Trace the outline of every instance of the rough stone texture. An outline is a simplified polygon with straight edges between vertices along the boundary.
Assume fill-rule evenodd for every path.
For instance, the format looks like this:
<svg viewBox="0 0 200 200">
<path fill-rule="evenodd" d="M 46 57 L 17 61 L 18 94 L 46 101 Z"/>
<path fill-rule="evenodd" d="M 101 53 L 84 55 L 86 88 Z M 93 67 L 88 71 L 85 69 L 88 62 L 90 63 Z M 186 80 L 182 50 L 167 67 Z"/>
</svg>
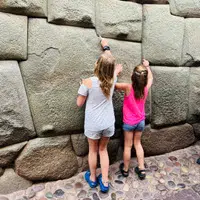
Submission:
<svg viewBox="0 0 200 200">
<path fill-rule="evenodd" d="M 168 4 L 168 0 L 120 0 L 123 1 L 129 1 L 138 3 L 143 4 Z"/>
<path fill-rule="evenodd" d="M 192 124 L 194 131 L 194 135 L 195 133 L 196 138 L 200 139 L 200 123 L 194 123 L 196 124 Z"/>
<path fill-rule="evenodd" d="M 0 167 L 5 167 L 13 163 L 15 159 L 18 155 L 22 149 L 27 143 L 28 142 L 24 142 L 22 143 L 21 143 L 9 146 L 2 148 L 0 148 Z"/>
<path fill-rule="evenodd" d="M 185 189 L 187 190 L 183 190 L 176 193 L 174 193 L 169 197 L 168 197 L 163 200 L 200 200 L 200 195 L 197 194 L 197 192 L 196 194 L 194 190 L 190 189 Z"/>
<path fill-rule="evenodd" d="M 195 123 L 196 122 L 200 122 L 200 68 L 190 68 L 190 79 L 189 86 L 190 84 L 189 91 L 189 106 L 188 121 L 191 122 Z"/>
<path fill-rule="evenodd" d="M 1 37 L 0 38 L 0 47 L 1 45 L 0 52 L 0 60 L 9 60 L 7 59 L 14 60 L 23 60 L 27 58 L 27 17 L 23 16 L 16 15 L 4 13 L 0 13 L 0 28 L 1 26 L 0 33 Z"/>
<path fill-rule="evenodd" d="M 183 65 L 188 66 L 200 66 L 200 53 L 199 55 L 200 49 L 200 41 L 199 37 L 200 33 L 200 19 L 185 19 L 185 28 L 184 41 L 183 52 L 183 56 L 182 61 Z"/>
<path fill-rule="evenodd" d="M 87 138 L 84 134 L 84 133 L 80 134 L 75 134 L 71 135 L 71 139 L 73 148 L 77 156 L 86 156 L 84 155 L 88 154 L 89 147 L 88 144 Z"/>
<path fill-rule="evenodd" d="M 195 138 L 192 126 L 188 124 L 184 124 L 184 125 L 175 126 L 156 130 L 157 129 L 151 129 L 147 126 L 145 130 L 142 139 L 142 143 L 145 153 L 145 155 L 157 155 L 161 154 L 166 153 L 187 147 L 192 144 L 195 140 Z"/>
<path fill-rule="evenodd" d="M 6 169 L 4 173 L 0 178 L 0 194 L 7 194 L 20 190 L 26 189 L 32 185 L 32 183 L 30 181 L 26 180 L 23 178 L 19 176 L 15 173 L 13 169 L 9 168 L 7 169 Z"/>
<path fill-rule="evenodd" d="M 1 100 L 0 109 L 0 147 L 25 141 L 35 136 L 34 128 L 28 104 L 26 94 L 18 64 L 17 62 L 13 61 L 0 61 L 0 102 Z"/>
<path fill-rule="evenodd" d="M 4 172 L 4 171 L 1 167 L 0 169 L 0 176 L 2 176 Z"/>
<path fill-rule="evenodd" d="M 189 76 L 189 68 L 181 67 L 159 67 L 157 66 L 152 68 L 154 78 L 154 82 L 152 86 L 152 102 L 151 125 L 154 127 L 158 127 L 176 124 L 182 122 L 186 121 L 188 108 L 188 94 L 189 86 L 188 88 Z"/>
<path fill-rule="evenodd" d="M 77 26 L 90 27 L 94 27 L 95 25 L 95 0 L 86 0 L 88 1 L 83 0 L 79 0 L 73 1 L 75 0 L 49 0 L 48 3 L 48 21 L 52 23 L 70 25 Z"/>
<path fill-rule="evenodd" d="M 108 152 L 109 156 L 110 164 L 114 163 L 116 160 L 117 154 L 119 147 L 120 143 L 120 139 L 118 137 L 117 139 L 113 139 L 109 141 L 108 146 Z"/>
<path fill-rule="evenodd" d="M 200 17 L 200 1 L 198 0 L 169 0 L 171 13 L 174 15 L 176 15 L 184 17 Z"/>
<path fill-rule="evenodd" d="M 184 18 L 174 16 L 170 15 L 169 6 L 167 5 L 144 5 L 143 8 L 144 15 L 143 36 L 143 57 L 150 61 L 153 65 L 180 65 L 181 63 L 182 48 L 184 31 Z M 175 28 L 168 28 L 170 27 L 177 27 Z"/>
<path fill-rule="evenodd" d="M 81 109 L 76 106 L 75 100 L 79 86 L 80 78 L 87 78 L 93 74 L 94 66 L 96 60 L 101 53 L 101 49 L 99 45 L 99 41 L 94 30 L 90 29 L 85 29 L 73 27 L 57 26 L 52 24 L 48 24 L 45 19 L 30 19 L 29 26 L 28 50 L 29 56 L 27 61 L 20 63 L 21 69 L 27 89 L 35 125 L 38 135 L 42 136 L 51 131 L 54 134 L 66 134 L 66 131 L 75 130 L 79 130 L 83 128 L 83 116 L 84 108 Z"/>
<path fill-rule="evenodd" d="M 142 27 L 142 6 L 139 4 L 134 3 L 130 2 L 124 2 L 117 0 L 99 0 L 98 2 L 97 0 L 96 17 L 96 27 L 98 34 L 99 34 L 104 37 L 113 38 L 123 39 L 126 40 L 141 41 Z"/>
<path fill-rule="evenodd" d="M 78 168 L 78 163 L 75 155 L 72 149 L 70 138 L 70 136 L 57 136 L 59 137 L 39 138 L 30 141 L 17 159 L 15 163 L 16 171 L 19 175 L 29 180 L 55 180 L 68 178 L 72 176 L 77 172 Z"/>
<path fill-rule="evenodd" d="M 87 155 L 83 157 L 77 157 L 78 163 L 78 173 L 85 171 L 87 171 L 89 168 L 88 159 L 88 155 Z"/>
<path fill-rule="evenodd" d="M 21 0 L 1 0 L 0 7 L 0 11 L 13 13 L 16 14 L 32 16 L 37 17 L 42 17 L 47 16 L 47 0 L 25 0 L 27 1 Z"/>
</svg>

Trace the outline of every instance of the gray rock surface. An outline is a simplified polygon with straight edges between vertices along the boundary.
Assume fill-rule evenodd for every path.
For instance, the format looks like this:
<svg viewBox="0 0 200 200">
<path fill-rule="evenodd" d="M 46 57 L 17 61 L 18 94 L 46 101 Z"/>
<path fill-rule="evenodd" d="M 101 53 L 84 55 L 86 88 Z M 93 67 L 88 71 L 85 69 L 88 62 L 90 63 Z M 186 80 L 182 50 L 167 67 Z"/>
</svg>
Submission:
<svg viewBox="0 0 200 200">
<path fill-rule="evenodd" d="M 0 11 L 4 12 L 8 12 L 16 14 L 31 16 L 38 17 L 43 17 L 47 16 L 47 0 L 1 0 L 0 7 Z"/>
<path fill-rule="evenodd" d="M 14 161 L 22 149 L 27 143 L 28 142 L 25 142 L 21 143 L 9 146 L 2 148 L 0 148 L 0 167 L 7 167 L 14 162 Z"/>
<path fill-rule="evenodd" d="M 143 36 L 143 41 L 142 45 L 143 57 L 150 61 L 154 65 L 175 65 L 179 66 L 181 63 L 182 47 L 183 43 L 184 27 L 184 18 L 174 16 L 170 14 L 169 5 L 144 5 L 143 8 L 144 15 Z M 170 27 L 177 27 L 175 28 L 168 28 Z"/>
<path fill-rule="evenodd" d="M 4 13 L 0 13 L 0 28 L 1 26 L 0 33 L 1 37 L 0 38 L 0 60 L 9 60 L 7 59 L 14 60 L 23 60 L 27 58 L 27 17 L 23 16 L 16 15 Z"/>
<path fill-rule="evenodd" d="M 29 180 L 39 181 L 44 180 L 56 180 L 68 178 L 72 176 L 77 172 L 78 168 L 78 164 L 76 156 L 72 149 L 71 141 L 70 140 L 70 136 L 57 136 L 59 137 L 37 138 L 30 141 L 17 159 L 15 163 L 16 172 L 21 176 Z"/>
<path fill-rule="evenodd" d="M 189 78 L 189 68 L 181 67 L 161 67 L 155 66 L 157 67 L 152 67 L 152 70 L 154 78 L 154 82 L 152 86 L 152 104 L 151 121 L 151 125 L 154 127 L 168 126 L 171 125 L 186 121 L 188 108 L 188 96 L 189 84 L 188 86 Z"/>
<path fill-rule="evenodd" d="M 200 17 L 200 1 L 198 0 L 169 0 L 171 13 L 174 15 L 176 15 L 184 17 Z"/>
<path fill-rule="evenodd" d="M 194 143 L 195 139 L 194 132 L 192 126 L 188 124 L 184 124 L 184 125 L 175 126 L 156 130 L 157 129 L 151 129 L 147 126 L 145 130 L 142 137 L 142 143 L 145 153 L 145 155 L 157 155 L 185 148 Z"/>
<path fill-rule="evenodd" d="M 198 67 L 199 68 L 195 67 L 197 68 L 190 68 L 190 74 L 189 91 L 189 106 L 188 121 L 191 122 L 195 123 L 196 122 L 200 122 L 200 68 Z"/>
<path fill-rule="evenodd" d="M 194 123 L 196 124 L 192 124 L 194 131 L 194 133 L 197 139 L 200 139 L 200 123 Z"/>
<path fill-rule="evenodd" d="M 130 2 L 124 2 L 117 0 L 99 0 L 98 2 L 97 0 L 96 15 L 96 27 L 98 34 L 99 34 L 104 37 L 113 38 L 123 39 L 124 40 L 141 41 L 142 27 L 142 6 L 139 4 L 134 3 Z"/>
<path fill-rule="evenodd" d="M 182 61 L 183 65 L 188 66 L 200 66 L 200 54 L 199 56 L 200 48 L 200 42 L 199 38 L 200 32 L 200 19 L 194 19 L 188 18 L 190 19 L 185 19 L 185 28 L 184 41 L 183 52 L 183 56 Z"/>
<path fill-rule="evenodd" d="M 117 157 L 117 153 L 120 145 L 120 140 L 118 137 L 117 139 L 113 139 L 109 141 L 108 146 L 108 151 L 110 163 L 111 164 L 115 162 Z"/>
<path fill-rule="evenodd" d="M 2 176 L 4 172 L 4 169 L 0 168 L 0 176 Z"/>
<path fill-rule="evenodd" d="M 101 52 L 99 41 L 94 30 L 73 27 L 59 26 L 47 23 L 46 20 L 40 19 L 30 19 L 29 26 L 29 35 L 28 44 L 29 56 L 27 61 L 20 63 L 21 70 L 23 75 L 26 86 L 35 125 L 38 135 L 42 136 L 49 132 L 53 133 L 50 135 L 65 134 L 72 130 L 79 130 L 83 129 L 84 108 L 78 108 L 76 104 L 76 100 L 80 79 L 90 77 L 93 73 L 94 65 Z"/>
<path fill-rule="evenodd" d="M 139 3 L 144 4 L 168 4 L 168 0 L 130 0 L 130 1 Z M 125 1 L 127 0 L 123 0 Z"/>
<path fill-rule="evenodd" d="M 95 0 L 86 0 L 88 1 L 82 0 L 75 0 L 77 1 L 71 0 L 49 0 L 48 3 L 48 21 L 52 23 L 60 24 L 77 26 L 90 27 L 94 27 L 95 25 Z"/>
<path fill-rule="evenodd" d="M 18 64 L 16 61 L 0 61 L 0 102 L 1 100 L 0 109 L 0 147 L 6 146 L 17 143 L 22 142 L 34 137 L 35 135 L 33 124 L 30 112 L 26 94 L 23 82 Z"/>
<path fill-rule="evenodd" d="M 4 173 L 0 178 L 0 194 L 7 194 L 20 190 L 26 189 L 32 185 L 32 182 L 29 181 L 17 175 L 12 168 L 7 168 Z"/>
<path fill-rule="evenodd" d="M 84 133 L 80 134 L 75 134 L 71 135 L 71 139 L 73 148 L 77 156 L 86 156 L 84 155 L 88 154 L 89 149 L 88 144 L 87 138 L 84 134 Z"/>
</svg>

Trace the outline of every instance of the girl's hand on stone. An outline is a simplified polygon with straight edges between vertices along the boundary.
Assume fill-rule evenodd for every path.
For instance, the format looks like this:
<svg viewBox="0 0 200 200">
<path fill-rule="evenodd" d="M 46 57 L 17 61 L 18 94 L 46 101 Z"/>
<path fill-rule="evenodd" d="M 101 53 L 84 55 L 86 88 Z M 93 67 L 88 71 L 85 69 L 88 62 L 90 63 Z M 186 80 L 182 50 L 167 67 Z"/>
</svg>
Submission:
<svg viewBox="0 0 200 200">
<path fill-rule="evenodd" d="M 101 43 L 102 47 L 109 46 L 107 40 L 103 38 L 102 37 Z"/>
<path fill-rule="evenodd" d="M 142 64 L 146 67 L 149 67 L 149 61 L 144 59 L 143 60 Z"/>
</svg>

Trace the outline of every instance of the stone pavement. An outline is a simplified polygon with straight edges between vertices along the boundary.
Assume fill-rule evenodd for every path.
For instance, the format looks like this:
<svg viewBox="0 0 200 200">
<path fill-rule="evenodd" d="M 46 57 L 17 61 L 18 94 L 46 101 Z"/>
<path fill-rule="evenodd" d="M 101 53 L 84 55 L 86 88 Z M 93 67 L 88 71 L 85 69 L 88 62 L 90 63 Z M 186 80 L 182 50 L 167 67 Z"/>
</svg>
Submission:
<svg viewBox="0 0 200 200">
<path fill-rule="evenodd" d="M 142 181 L 138 179 L 138 178 L 134 172 L 134 168 L 137 164 L 135 157 L 131 161 L 130 177 L 126 178 L 122 177 L 118 168 L 120 162 L 116 163 L 110 167 L 110 177 L 111 187 L 109 193 L 106 194 L 99 192 L 99 187 L 91 190 L 83 178 L 84 173 L 81 173 L 69 179 L 56 181 L 57 182 L 51 182 L 36 184 L 26 190 L 17 192 L 7 195 L 0 195 L 0 200 L 74 200 L 134 200 L 200 200 L 200 166 L 196 162 L 197 158 L 200 157 L 200 141 L 190 147 L 163 155 L 145 158 L 147 173 L 146 179 Z"/>
</svg>

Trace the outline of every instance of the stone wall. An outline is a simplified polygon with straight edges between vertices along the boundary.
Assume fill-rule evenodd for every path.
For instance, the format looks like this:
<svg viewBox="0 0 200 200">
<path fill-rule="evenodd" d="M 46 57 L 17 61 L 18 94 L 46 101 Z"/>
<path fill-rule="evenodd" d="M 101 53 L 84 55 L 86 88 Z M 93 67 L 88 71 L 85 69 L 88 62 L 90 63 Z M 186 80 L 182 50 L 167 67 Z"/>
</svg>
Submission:
<svg viewBox="0 0 200 200">
<path fill-rule="evenodd" d="M 88 147 L 87 140 L 83 134 L 84 108 L 79 109 L 75 104 L 80 78 L 85 78 L 92 75 L 95 61 L 102 52 L 97 34 L 108 39 L 113 54 L 118 62 L 123 64 L 124 70 L 118 81 L 130 81 L 130 76 L 134 66 L 138 65 L 143 57 L 150 61 L 154 77 L 154 83 L 150 92 L 146 106 L 147 120 L 147 126 L 143 136 L 143 143 L 146 156 L 165 153 L 189 146 L 199 138 L 200 116 L 200 6 L 199 0 L 169 0 L 169 5 L 166 0 L 141 0 L 131 1 L 109 0 L 47 0 L 2 0 L 0 4 L 0 96 L 1 103 L 0 108 L 0 194 L 10 193 L 16 190 L 26 188 L 36 181 L 58 180 L 71 177 L 75 174 L 88 168 L 87 159 Z M 111 140 L 108 147 L 111 163 L 122 158 L 123 136 L 121 131 L 122 105 L 123 94 L 115 91 L 114 102 L 116 117 L 116 133 Z"/>
</svg>

